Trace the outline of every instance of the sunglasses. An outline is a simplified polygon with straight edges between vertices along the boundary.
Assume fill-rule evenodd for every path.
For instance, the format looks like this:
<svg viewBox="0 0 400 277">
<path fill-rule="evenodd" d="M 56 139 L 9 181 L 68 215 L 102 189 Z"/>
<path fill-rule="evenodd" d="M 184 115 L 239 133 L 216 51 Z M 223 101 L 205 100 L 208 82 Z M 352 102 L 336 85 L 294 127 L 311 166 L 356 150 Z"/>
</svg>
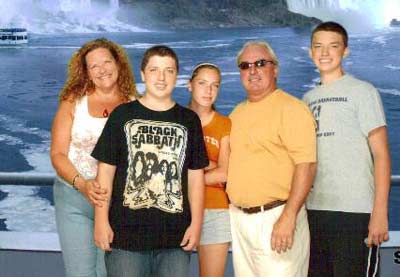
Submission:
<svg viewBox="0 0 400 277">
<path fill-rule="evenodd" d="M 257 68 L 263 67 L 270 64 L 270 65 L 274 65 L 275 64 L 274 62 L 270 60 L 261 59 L 252 63 L 246 62 L 242 62 L 237 66 L 241 69 L 239 70 L 246 70 L 253 66 L 255 66 Z"/>
</svg>

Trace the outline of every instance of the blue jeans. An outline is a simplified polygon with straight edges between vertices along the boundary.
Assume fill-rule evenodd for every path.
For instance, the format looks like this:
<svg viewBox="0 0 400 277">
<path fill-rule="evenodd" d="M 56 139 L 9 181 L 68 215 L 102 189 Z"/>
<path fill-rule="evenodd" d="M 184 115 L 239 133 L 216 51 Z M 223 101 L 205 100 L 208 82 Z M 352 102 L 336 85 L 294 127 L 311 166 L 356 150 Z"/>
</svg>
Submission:
<svg viewBox="0 0 400 277">
<path fill-rule="evenodd" d="M 179 248 L 175 248 L 171 249 L 163 249 L 143 251 L 127 251 L 118 249 L 114 249 L 110 252 L 106 252 L 105 258 L 108 277 L 185 277 L 189 276 L 190 256 L 191 252 L 187 252 Z"/>
<path fill-rule="evenodd" d="M 96 247 L 93 240 L 94 210 L 92 206 L 82 194 L 74 189 L 70 186 L 65 184 L 57 177 L 55 181 L 53 189 L 56 215 L 56 222 L 62 251 L 66 274 L 66 277 L 106 277 L 106 273 L 104 259 L 104 252 Z"/>
</svg>

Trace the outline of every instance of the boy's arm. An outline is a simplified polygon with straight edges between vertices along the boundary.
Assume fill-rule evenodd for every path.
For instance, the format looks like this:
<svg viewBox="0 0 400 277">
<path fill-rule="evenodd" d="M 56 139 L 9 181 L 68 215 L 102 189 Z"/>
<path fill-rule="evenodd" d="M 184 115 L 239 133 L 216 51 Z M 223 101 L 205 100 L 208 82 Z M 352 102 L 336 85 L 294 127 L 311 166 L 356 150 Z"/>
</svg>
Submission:
<svg viewBox="0 0 400 277">
<path fill-rule="evenodd" d="M 188 194 L 191 212 L 191 224 L 187 229 L 183 238 L 180 244 L 184 251 L 189 251 L 194 249 L 198 243 L 200 239 L 201 230 L 201 226 L 203 221 L 204 203 L 204 169 L 188 170 L 188 171 Z"/>
<path fill-rule="evenodd" d="M 372 130 L 368 135 L 368 141 L 373 156 L 374 164 L 374 172 L 375 194 L 374 203 L 369 224 L 369 231 L 367 245 L 378 245 L 384 241 L 388 240 L 388 201 L 390 188 L 391 166 L 390 156 L 388 144 L 387 129 L 385 125 Z"/>
<path fill-rule="evenodd" d="M 110 226 L 109 221 L 109 208 L 112 191 L 113 182 L 116 169 L 116 166 L 104 163 L 99 161 L 98 167 L 97 180 L 101 188 L 106 190 L 105 196 L 107 200 L 105 202 L 102 206 L 95 206 L 94 227 L 94 240 L 97 247 L 104 250 L 111 250 L 110 244 L 113 240 L 113 232 Z"/>
</svg>

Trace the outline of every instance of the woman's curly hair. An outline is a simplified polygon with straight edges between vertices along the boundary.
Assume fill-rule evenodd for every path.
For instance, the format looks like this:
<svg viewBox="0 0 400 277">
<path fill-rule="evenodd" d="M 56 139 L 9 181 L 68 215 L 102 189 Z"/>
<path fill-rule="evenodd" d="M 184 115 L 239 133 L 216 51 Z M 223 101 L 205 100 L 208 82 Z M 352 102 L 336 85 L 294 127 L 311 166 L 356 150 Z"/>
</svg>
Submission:
<svg viewBox="0 0 400 277">
<path fill-rule="evenodd" d="M 119 91 L 123 99 L 128 101 L 133 96 L 138 99 L 139 95 L 136 89 L 135 83 L 128 57 L 122 47 L 115 43 L 104 38 L 99 38 L 85 43 L 78 51 L 73 54 L 68 67 L 68 78 L 63 88 L 60 93 L 60 101 L 67 100 L 76 100 L 87 94 L 93 93 L 95 89 L 94 83 L 89 78 L 86 60 L 86 55 L 90 52 L 98 48 L 104 48 L 109 50 L 118 65 L 119 71 L 117 83 L 119 88 Z"/>
</svg>

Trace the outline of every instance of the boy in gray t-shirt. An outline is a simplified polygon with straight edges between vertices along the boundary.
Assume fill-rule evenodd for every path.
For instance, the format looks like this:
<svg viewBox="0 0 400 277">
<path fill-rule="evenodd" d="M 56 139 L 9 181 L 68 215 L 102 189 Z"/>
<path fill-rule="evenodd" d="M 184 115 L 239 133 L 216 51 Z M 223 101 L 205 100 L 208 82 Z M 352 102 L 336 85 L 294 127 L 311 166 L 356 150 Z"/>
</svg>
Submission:
<svg viewBox="0 0 400 277">
<path fill-rule="evenodd" d="M 316 27 L 312 33 L 310 55 L 320 72 L 321 84 L 307 93 L 303 99 L 311 109 L 317 122 L 318 168 L 314 184 L 307 200 L 311 238 L 310 276 L 365 276 L 368 271 L 373 272 L 376 267 L 368 261 L 368 245 L 372 251 L 377 251 L 371 246 L 378 245 L 388 239 L 388 199 L 390 183 L 390 162 L 385 117 L 379 94 L 372 85 L 345 74 L 342 65 L 342 59 L 350 53 L 347 44 L 348 38 L 346 30 L 340 25 L 334 22 L 325 22 Z"/>
</svg>

